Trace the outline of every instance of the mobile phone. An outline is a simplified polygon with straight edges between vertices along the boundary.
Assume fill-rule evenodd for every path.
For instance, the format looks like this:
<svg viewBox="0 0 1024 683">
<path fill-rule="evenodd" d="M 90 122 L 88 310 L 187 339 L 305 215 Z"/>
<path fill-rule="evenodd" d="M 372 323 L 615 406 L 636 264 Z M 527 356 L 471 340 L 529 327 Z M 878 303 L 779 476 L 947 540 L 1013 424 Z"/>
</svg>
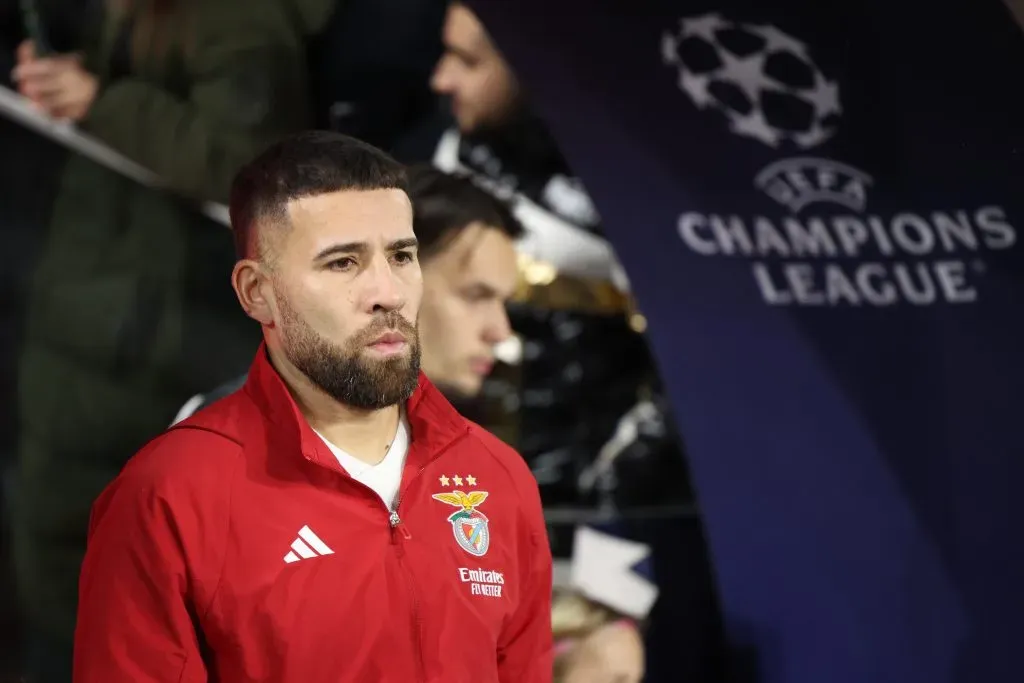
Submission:
<svg viewBox="0 0 1024 683">
<path fill-rule="evenodd" d="M 27 36 L 33 43 L 35 47 L 35 52 L 38 57 L 48 56 L 54 52 L 46 34 L 44 24 L 36 0 L 19 0 L 23 25 Z"/>
</svg>

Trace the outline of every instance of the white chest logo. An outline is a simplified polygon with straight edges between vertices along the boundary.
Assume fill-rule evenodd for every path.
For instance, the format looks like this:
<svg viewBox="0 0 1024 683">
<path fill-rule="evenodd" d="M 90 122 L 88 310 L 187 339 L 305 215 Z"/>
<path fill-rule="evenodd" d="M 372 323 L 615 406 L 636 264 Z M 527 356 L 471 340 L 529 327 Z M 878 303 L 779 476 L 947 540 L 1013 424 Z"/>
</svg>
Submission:
<svg viewBox="0 0 1024 683">
<path fill-rule="evenodd" d="M 325 555 L 333 554 L 334 551 L 329 547 L 307 526 L 303 526 L 299 531 L 296 539 L 292 542 L 290 551 L 285 555 L 284 559 L 285 563 L 292 563 Z"/>
</svg>

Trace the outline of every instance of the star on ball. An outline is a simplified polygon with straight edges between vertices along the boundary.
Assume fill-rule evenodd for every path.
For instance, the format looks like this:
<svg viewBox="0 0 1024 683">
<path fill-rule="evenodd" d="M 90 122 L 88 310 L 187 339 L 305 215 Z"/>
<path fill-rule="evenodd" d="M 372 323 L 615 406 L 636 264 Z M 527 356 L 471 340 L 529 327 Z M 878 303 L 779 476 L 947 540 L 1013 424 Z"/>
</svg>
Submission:
<svg viewBox="0 0 1024 683">
<path fill-rule="evenodd" d="M 771 25 L 748 25 L 744 27 L 765 39 L 766 43 L 764 48 L 766 52 L 786 51 L 791 52 L 804 59 L 809 59 L 808 54 L 808 49 L 806 45 Z"/>
<path fill-rule="evenodd" d="M 729 27 L 729 22 L 725 21 L 718 13 L 709 13 L 704 15 L 681 20 L 681 36 L 685 38 L 694 37 L 700 37 L 712 43 L 716 41 L 716 32 L 721 29 Z"/>
<path fill-rule="evenodd" d="M 815 73 L 815 86 L 811 93 L 804 96 L 815 105 L 817 116 L 822 117 L 832 114 L 841 114 L 842 112 L 837 84 L 826 79 L 819 73 Z"/>
<path fill-rule="evenodd" d="M 764 79 L 763 74 L 766 57 L 765 53 L 757 53 L 744 57 L 737 57 L 726 51 L 721 51 L 720 54 L 723 64 L 716 76 L 726 82 L 731 83 L 740 89 L 754 105 L 758 102 L 761 86 Z"/>
<path fill-rule="evenodd" d="M 759 140 L 772 147 L 778 147 L 782 136 L 778 131 L 769 126 L 763 114 L 758 108 L 745 115 L 734 111 L 726 111 L 731 125 L 731 129 L 738 134 Z"/>
<path fill-rule="evenodd" d="M 703 109 L 715 103 L 715 97 L 709 92 L 710 78 L 706 75 L 697 75 L 685 70 L 680 72 L 679 81 L 679 85 L 691 98 L 698 107 Z"/>
</svg>

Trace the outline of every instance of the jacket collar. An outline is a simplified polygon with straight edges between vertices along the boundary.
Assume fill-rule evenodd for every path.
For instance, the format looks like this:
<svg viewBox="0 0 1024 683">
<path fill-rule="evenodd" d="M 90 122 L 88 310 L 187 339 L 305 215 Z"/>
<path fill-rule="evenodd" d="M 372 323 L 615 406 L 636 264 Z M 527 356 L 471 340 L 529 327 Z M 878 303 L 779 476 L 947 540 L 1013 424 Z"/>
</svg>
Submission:
<svg viewBox="0 0 1024 683">
<path fill-rule="evenodd" d="M 291 450 L 297 446 L 300 453 L 307 460 L 347 475 L 322 440 L 313 430 L 299 408 L 287 386 L 271 363 L 265 344 L 261 345 L 251 366 L 244 390 L 257 405 L 262 414 L 275 428 L 270 438 Z M 469 425 L 421 371 L 417 388 L 406 404 L 406 415 L 410 429 L 410 448 L 406 464 L 418 470 L 435 458 L 455 440 L 468 433 Z"/>
</svg>

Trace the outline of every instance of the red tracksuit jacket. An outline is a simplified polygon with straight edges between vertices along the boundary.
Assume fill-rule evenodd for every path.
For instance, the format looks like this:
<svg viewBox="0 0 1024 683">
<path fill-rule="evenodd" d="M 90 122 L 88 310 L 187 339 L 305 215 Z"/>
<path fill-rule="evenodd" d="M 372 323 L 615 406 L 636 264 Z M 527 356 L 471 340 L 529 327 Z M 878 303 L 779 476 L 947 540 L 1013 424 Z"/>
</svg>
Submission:
<svg viewBox="0 0 1024 683">
<path fill-rule="evenodd" d="M 87 553 L 82 570 L 74 665 L 75 683 L 192 683 L 200 681 L 298 683 L 535 683 L 551 681 L 551 560 L 536 482 L 521 457 L 494 437 L 461 417 L 424 377 L 406 407 L 412 438 L 395 515 L 391 513 L 372 490 L 351 479 L 308 425 L 261 348 L 244 388 L 162 434 L 135 456 L 94 505 Z"/>
</svg>

